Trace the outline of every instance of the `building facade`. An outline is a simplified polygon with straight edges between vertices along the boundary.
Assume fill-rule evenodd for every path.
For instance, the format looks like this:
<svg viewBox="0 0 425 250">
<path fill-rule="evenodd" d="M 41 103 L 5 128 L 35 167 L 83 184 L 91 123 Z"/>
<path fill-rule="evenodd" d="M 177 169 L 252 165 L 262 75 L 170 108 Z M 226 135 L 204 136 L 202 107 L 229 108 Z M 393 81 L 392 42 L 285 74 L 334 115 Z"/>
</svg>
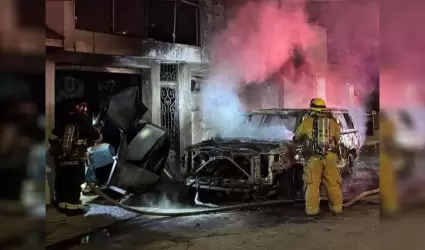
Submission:
<svg viewBox="0 0 425 250">
<path fill-rule="evenodd" d="M 190 109 L 187 104 L 190 97 L 191 71 L 208 62 L 200 32 L 200 19 L 201 7 L 197 1 L 123 1 L 103 0 L 86 1 L 77 0 L 73 1 L 46 1 L 46 27 L 64 38 L 46 39 L 46 70 L 48 94 L 47 98 L 49 123 L 52 127 L 57 94 L 68 92 L 72 89 L 86 89 L 80 93 L 84 95 L 93 85 L 94 78 L 117 81 L 139 81 L 142 88 L 144 102 L 149 109 L 146 119 L 165 127 L 173 135 L 177 148 L 182 148 L 190 138 L 191 134 L 186 128 L 190 122 Z"/>
<path fill-rule="evenodd" d="M 57 103 L 70 98 L 80 98 L 86 95 L 92 97 L 97 85 L 110 81 L 121 82 L 136 82 L 140 85 L 144 104 L 149 108 L 149 112 L 145 115 L 145 119 L 165 128 L 172 135 L 174 153 L 177 164 L 185 146 L 198 142 L 205 137 L 205 128 L 200 111 L 199 85 L 208 72 L 208 67 L 211 62 L 210 45 L 213 35 L 224 29 L 244 0 L 178 0 L 174 1 L 158 0 L 93 0 L 89 1 L 79 0 L 46 1 L 46 96 L 48 129 L 53 128 Z M 327 65 L 326 31 L 323 27 L 315 26 L 321 40 L 318 46 L 311 51 L 312 55 Z M 278 94 L 273 102 L 262 99 L 256 108 L 277 106 L 284 107 L 284 95 Z M 273 92 L 274 85 L 262 90 Z M 277 92 L 284 93 L 285 89 Z"/>
</svg>

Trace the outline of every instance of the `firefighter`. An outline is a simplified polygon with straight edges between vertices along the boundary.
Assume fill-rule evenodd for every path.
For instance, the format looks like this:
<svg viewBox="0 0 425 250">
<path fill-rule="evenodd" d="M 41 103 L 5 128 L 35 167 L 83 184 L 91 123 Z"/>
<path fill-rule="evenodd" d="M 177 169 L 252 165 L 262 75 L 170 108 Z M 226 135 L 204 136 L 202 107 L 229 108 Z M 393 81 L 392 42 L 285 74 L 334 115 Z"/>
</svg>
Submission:
<svg viewBox="0 0 425 250">
<path fill-rule="evenodd" d="M 100 132 L 95 129 L 90 118 L 87 103 L 84 102 L 74 106 L 68 114 L 64 117 L 64 121 L 58 121 L 49 138 L 49 142 L 51 146 L 51 154 L 54 158 L 55 170 L 54 193 L 54 198 L 53 203 L 59 212 L 66 214 L 68 216 L 74 216 L 86 213 L 87 207 L 82 205 L 80 199 L 81 185 L 85 179 L 85 168 L 86 152 L 87 148 L 101 142 L 103 137 Z"/>
<path fill-rule="evenodd" d="M 382 201 L 381 205 L 382 215 L 392 216 L 397 214 L 403 205 L 413 202 L 421 187 L 421 177 L 418 166 L 421 166 L 421 156 L 423 153 L 425 143 L 422 132 L 423 125 L 421 120 L 423 116 L 423 109 L 410 108 L 409 110 L 388 110 L 384 113 L 381 113 L 380 121 L 381 129 L 380 137 L 382 148 L 380 152 L 380 188 Z"/>
<path fill-rule="evenodd" d="M 395 130 L 394 125 L 382 111 L 380 117 L 380 139 L 382 147 L 380 151 L 380 183 L 381 203 L 382 215 L 390 216 L 394 215 L 398 212 L 399 208 L 399 204 L 397 182 L 397 172 L 390 156 L 393 153 L 398 153 L 395 151 L 394 134 Z"/>
<path fill-rule="evenodd" d="M 311 113 L 309 117 L 303 120 L 296 130 L 294 138 L 296 142 L 307 141 L 309 147 L 310 155 L 304 171 L 304 180 L 306 187 L 305 199 L 306 203 L 305 211 L 307 215 L 312 216 L 318 215 L 320 211 L 320 186 L 323 178 L 327 191 L 330 204 L 330 208 L 333 213 L 338 214 L 342 212 L 342 203 L 343 201 L 341 187 L 341 176 L 337 164 L 339 157 L 339 152 L 338 143 L 340 139 L 340 128 L 338 124 L 332 116 L 326 109 L 326 105 L 323 99 L 319 98 L 313 98 L 310 103 Z"/>
</svg>

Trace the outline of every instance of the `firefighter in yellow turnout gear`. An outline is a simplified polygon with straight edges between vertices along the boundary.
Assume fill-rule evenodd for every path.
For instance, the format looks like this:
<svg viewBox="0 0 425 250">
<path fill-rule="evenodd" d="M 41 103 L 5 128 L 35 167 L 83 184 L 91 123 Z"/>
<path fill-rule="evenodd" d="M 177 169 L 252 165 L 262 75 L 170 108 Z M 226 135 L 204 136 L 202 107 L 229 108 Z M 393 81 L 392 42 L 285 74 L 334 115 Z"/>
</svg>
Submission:
<svg viewBox="0 0 425 250">
<path fill-rule="evenodd" d="M 395 129 L 392 123 L 384 113 L 380 113 L 380 139 L 381 143 L 380 158 L 380 182 L 381 204 L 382 212 L 386 215 L 393 215 L 397 213 L 399 209 L 399 204 L 397 183 L 397 171 L 393 163 L 394 159 L 390 156 L 398 153 L 395 151 L 394 139 L 394 135 Z"/>
<path fill-rule="evenodd" d="M 343 200 L 341 186 L 341 176 L 337 165 L 339 157 L 338 143 L 340 139 L 340 128 L 338 124 L 326 109 L 325 101 L 319 98 L 315 98 L 310 102 L 311 115 L 302 121 L 296 130 L 295 135 L 295 141 L 308 140 L 311 150 L 311 157 L 309 158 L 304 171 L 304 180 L 306 187 L 305 199 L 306 201 L 305 213 L 312 216 L 319 214 L 320 196 L 320 186 L 323 178 L 324 183 L 326 187 L 331 209 L 333 213 L 341 213 Z"/>
</svg>

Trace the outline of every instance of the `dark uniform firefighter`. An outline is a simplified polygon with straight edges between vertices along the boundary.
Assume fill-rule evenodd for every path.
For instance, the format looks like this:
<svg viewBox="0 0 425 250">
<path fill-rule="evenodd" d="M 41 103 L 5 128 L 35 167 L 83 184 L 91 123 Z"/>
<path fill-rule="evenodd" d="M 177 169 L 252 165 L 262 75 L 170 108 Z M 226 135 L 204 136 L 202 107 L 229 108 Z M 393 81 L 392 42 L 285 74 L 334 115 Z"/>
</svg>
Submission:
<svg viewBox="0 0 425 250">
<path fill-rule="evenodd" d="M 102 141 L 102 136 L 99 131 L 95 129 L 89 117 L 88 107 L 86 103 L 80 103 L 73 108 L 66 116 L 64 121 L 58 121 L 49 138 L 49 142 L 51 146 L 51 154 L 54 158 L 55 165 L 54 198 L 53 203 L 59 211 L 69 216 L 79 215 L 85 213 L 86 207 L 82 206 L 80 199 L 81 185 L 85 179 L 85 161 L 87 148 Z"/>
<path fill-rule="evenodd" d="M 336 121 L 326 109 L 325 100 L 318 98 L 313 98 L 310 103 L 311 113 L 309 117 L 303 120 L 296 130 L 295 135 L 295 141 L 302 141 L 306 140 L 309 145 L 309 149 L 311 154 L 306 165 L 304 172 L 304 180 L 306 187 L 305 197 L 306 203 L 305 211 L 307 215 L 314 216 L 319 214 L 320 196 L 320 186 L 323 178 L 326 187 L 332 213 L 341 213 L 343 201 L 341 187 L 341 176 L 337 165 L 339 157 L 339 152 L 338 143 L 340 139 L 340 127 Z"/>
</svg>

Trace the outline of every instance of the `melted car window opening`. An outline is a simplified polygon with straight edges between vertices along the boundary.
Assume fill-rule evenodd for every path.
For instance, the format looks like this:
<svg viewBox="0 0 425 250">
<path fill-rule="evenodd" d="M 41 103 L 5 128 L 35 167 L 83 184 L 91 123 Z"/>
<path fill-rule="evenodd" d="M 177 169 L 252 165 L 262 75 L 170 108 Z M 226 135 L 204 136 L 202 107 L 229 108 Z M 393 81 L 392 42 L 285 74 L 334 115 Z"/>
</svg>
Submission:
<svg viewBox="0 0 425 250">
<path fill-rule="evenodd" d="M 263 115 L 249 115 L 248 120 L 247 118 L 246 123 L 248 123 L 251 128 L 256 128 L 260 127 L 261 123 L 263 119 Z"/>
<path fill-rule="evenodd" d="M 335 117 L 338 123 L 342 129 L 347 129 L 347 125 L 344 117 L 342 114 L 336 114 Z"/>
<path fill-rule="evenodd" d="M 342 115 L 344 116 L 347 127 L 347 129 L 352 129 L 356 128 L 354 126 L 354 124 L 349 114 L 345 113 Z"/>
<path fill-rule="evenodd" d="M 295 129 L 297 118 L 296 116 L 292 116 L 279 114 L 280 115 L 266 115 L 264 121 L 262 125 L 262 127 L 269 127 L 278 126 L 282 126 L 291 131 L 294 131 Z"/>
</svg>

